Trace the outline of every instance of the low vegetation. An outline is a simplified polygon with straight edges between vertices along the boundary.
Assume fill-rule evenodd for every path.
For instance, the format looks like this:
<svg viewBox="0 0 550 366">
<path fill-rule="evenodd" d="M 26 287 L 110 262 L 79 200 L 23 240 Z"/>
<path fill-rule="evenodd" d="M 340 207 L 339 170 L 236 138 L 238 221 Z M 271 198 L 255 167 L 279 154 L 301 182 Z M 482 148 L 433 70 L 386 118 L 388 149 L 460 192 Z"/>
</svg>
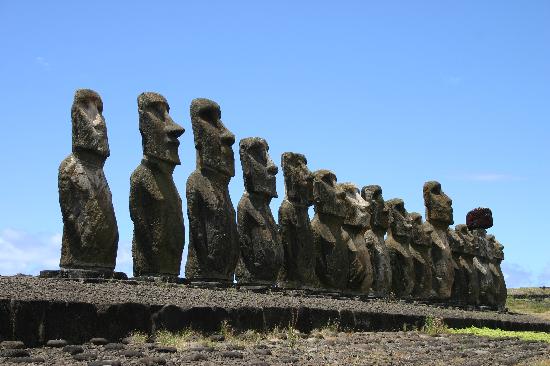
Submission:
<svg viewBox="0 0 550 366">
<path fill-rule="evenodd" d="M 508 296 L 506 304 L 507 309 L 513 312 L 532 315 L 548 321 L 550 321 L 550 296 L 547 298 L 538 299 L 522 298 L 516 298 L 512 296 Z"/>
</svg>

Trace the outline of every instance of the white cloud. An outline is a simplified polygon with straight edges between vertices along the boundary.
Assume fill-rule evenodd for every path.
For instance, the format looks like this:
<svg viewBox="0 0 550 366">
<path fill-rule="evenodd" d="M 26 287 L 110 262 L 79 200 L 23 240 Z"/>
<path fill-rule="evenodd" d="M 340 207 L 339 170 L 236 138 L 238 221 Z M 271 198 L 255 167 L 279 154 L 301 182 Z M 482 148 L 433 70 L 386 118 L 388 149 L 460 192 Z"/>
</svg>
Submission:
<svg viewBox="0 0 550 366">
<path fill-rule="evenodd" d="M 462 77 L 455 75 L 449 75 L 451 76 L 447 76 L 445 79 L 446 82 L 452 85 L 458 85 L 462 83 L 463 79 Z"/>
<path fill-rule="evenodd" d="M 59 267 L 59 262 L 61 243 L 61 234 L 30 234 L 23 231 L 10 228 L 5 228 L 0 233 L 0 275 L 13 275 L 19 273 L 37 275 L 41 269 L 55 269 Z"/>
<path fill-rule="evenodd" d="M 516 263 L 504 261 L 501 267 L 505 278 L 506 284 L 508 288 L 528 287 L 539 286 L 533 279 L 533 272 Z"/>
<path fill-rule="evenodd" d="M 49 69 L 50 65 L 48 61 L 43 57 L 41 56 L 39 56 L 35 58 L 35 62 L 39 65 L 45 69 Z"/>
</svg>

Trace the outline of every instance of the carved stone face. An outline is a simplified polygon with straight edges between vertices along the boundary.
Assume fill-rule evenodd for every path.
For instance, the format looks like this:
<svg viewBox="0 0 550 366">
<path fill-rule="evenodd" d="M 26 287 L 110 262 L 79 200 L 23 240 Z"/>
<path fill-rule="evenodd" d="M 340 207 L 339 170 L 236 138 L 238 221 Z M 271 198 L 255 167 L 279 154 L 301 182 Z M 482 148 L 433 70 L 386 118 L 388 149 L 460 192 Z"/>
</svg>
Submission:
<svg viewBox="0 0 550 366">
<path fill-rule="evenodd" d="M 281 164 L 283 171 L 285 185 L 286 195 L 289 201 L 299 204 L 310 206 L 313 202 L 313 176 L 307 165 L 307 160 L 305 156 L 301 154 L 289 152 L 282 153 Z"/>
<path fill-rule="evenodd" d="M 455 226 L 455 231 L 462 240 L 464 245 L 464 253 L 468 254 L 473 255 L 478 251 L 476 239 L 475 241 L 472 233 L 465 224 L 460 224 Z"/>
<path fill-rule="evenodd" d="M 139 127 L 142 138 L 143 151 L 146 156 L 153 157 L 172 164 L 179 165 L 180 161 L 178 152 L 179 142 L 178 138 L 183 134 L 185 130 L 173 121 L 169 114 L 169 106 L 166 100 L 162 95 L 151 92 L 139 94 L 138 99 Z"/>
<path fill-rule="evenodd" d="M 408 217 L 411 227 L 412 243 L 419 246 L 429 246 L 430 242 L 428 239 L 426 234 L 423 229 L 422 217 L 419 213 L 415 212 L 410 212 L 412 213 L 408 213 Z"/>
<path fill-rule="evenodd" d="M 276 176 L 278 169 L 269 156 L 268 152 L 269 147 L 266 141 L 261 138 L 245 138 L 240 141 L 239 146 L 239 150 L 244 179 L 245 188 L 247 192 L 262 193 L 269 197 L 277 197 L 276 186 Z"/>
<path fill-rule="evenodd" d="M 412 233 L 412 226 L 408 219 L 408 214 L 405 209 L 403 200 L 399 199 L 392 199 L 386 202 L 389 212 L 389 228 L 391 232 L 394 237 L 403 238 L 410 238 Z"/>
<path fill-rule="evenodd" d="M 73 151 L 78 151 L 82 150 L 107 158 L 110 154 L 105 120 L 102 114 L 103 108 L 103 104 L 100 95 L 91 89 L 80 89 L 75 92 L 74 100 L 71 111 L 72 127 L 72 147 Z"/>
<path fill-rule="evenodd" d="M 362 188 L 361 195 L 370 205 L 371 211 L 371 228 L 381 230 L 386 230 L 389 226 L 389 211 L 384 202 L 382 194 L 382 190 L 380 186 L 376 185 L 370 185 Z"/>
<path fill-rule="evenodd" d="M 491 259 L 498 261 L 502 261 L 504 258 L 504 254 L 503 252 L 504 246 L 497 241 L 494 235 L 487 235 L 488 247 L 487 251 L 488 253 L 488 257 Z"/>
<path fill-rule="evenodd" d="M 319 170 L 314 172 L 313 185 L 314 208 L 316 213 L 324 214 L 344 218 L 347 216 L 346 207 L 346 194 L 342 188 L 337 183 L 337 178 L 333 172 L 326 170 Z"/>
<path fill-rule="evenodd" d="M 346 202 L 348 215 L 344 221 L 344 224 L 347 225 L 362 228 L 366 228 L 369 226 L 370 222 L 369 204 L 361 196 L 358 189 L 355 185 L 349 183 L 345 183 L 340 185 L 346 194 Z"/>
<path fill-rule="evenodd" d="M 221 118 L 221 111 L 219 105 L 210 99 L 198 98 L 192 101 L 190 110 L 196 151 L 197 151 L 197 167 L 203 169 L 211 169 L 227 177 L 233 177 L 235 174 L 235 166 L 234 155 L 232 147 L 235 141 L 235 136 L 223 124 Z"/>
<path fill-rule="evenodd" d="M 441 189 L 441 183 L 434 181 L 429 181 L 424 184 L 423 191 L 424 201 L 426 209 L 426 215 L 427 221 L 443 226 L 448 226 L 454 224 L 453 217 L 452 201 Z"/>
</svg>

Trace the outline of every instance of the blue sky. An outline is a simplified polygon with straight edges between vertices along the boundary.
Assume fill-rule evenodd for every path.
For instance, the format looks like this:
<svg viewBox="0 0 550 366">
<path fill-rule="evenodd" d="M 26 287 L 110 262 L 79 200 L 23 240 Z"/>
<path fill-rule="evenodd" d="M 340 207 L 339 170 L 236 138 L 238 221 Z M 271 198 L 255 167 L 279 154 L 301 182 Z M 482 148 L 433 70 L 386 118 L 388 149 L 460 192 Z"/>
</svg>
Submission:
<svg viewBox="0 0 550 366">
<path fill-rule="evenodd" d="M 479 205 L 492 208 L 495 225 L 490 230 L 505 247 L 504 268 L 509 286 L 550 284 L 550 240 L 548 235 L 550 107 L 550 1 L 383 1 L 271 1 L 199 1 L 194 2 L 108 1 L 86 2 L 0 1 L 2 144 L 0 150 L 3 175 L 0 184 L 0 274 L 31 273 L 58 265 L 62 224 L 57 192 L 57 168 L 71 149 L 70 109 L 75 88 L 91 88 L 101 93 L 112 154 L 104 167 L 112 192 L 120 233 L 118 269 L 130 272 L 132 224 L 128 213 L 129 176 L 142 157 L 136 98 L 143 91 L 158 91 L 169 100 L 172 117 L 187 130 L 180 140 L 181 165 L 173 176 L 185 203 L 185 181 L 196 165 L 188 107 L 194 97 L 209 97 L 221 104 L 223 121 L 238 139 L 258 135 L 269 141 L 272 158 L 280 165 L 280 153 L 290 151 L 305 153 L 311 169 L 333 169 L 341 182 L 382 185 L 386 199 L 402 197 L 408 210 L 423 213 L 422 182 L 437 179 L 453 201 L 456 224 L 465 222 L 466 212 Z M 243 192 L 242 173 L 237 163 L 237 174 L 229 187 L 235 205 Z M 275 213 L 284 194 L 282 175 L 278 177 L 279 198 L 271 203 Z"/>
</svg>

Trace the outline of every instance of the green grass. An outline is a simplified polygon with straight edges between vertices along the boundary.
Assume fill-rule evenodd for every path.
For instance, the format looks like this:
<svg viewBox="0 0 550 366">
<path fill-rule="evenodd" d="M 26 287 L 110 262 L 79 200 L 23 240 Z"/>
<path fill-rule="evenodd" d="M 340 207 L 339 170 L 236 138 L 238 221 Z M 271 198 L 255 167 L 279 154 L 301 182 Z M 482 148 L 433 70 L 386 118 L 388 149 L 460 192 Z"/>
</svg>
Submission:
<svg viewBox="0 0 550 366">
<path fill-rule="evenodd" d="M 506 306 L 509 310 L 514 312 L 532 315 L 550 321 L 550 299 L 518 299 L 508 296 Z"/>
<path fill-rule="evenodd" d="M 469 334 L 493 338 L 518 338 L 522 340 L 536 341 L 540 341 L 550 343 L 550 333 L 543 332 L 523 331 L 507 331 L 498 329 L 470 327 L 471 328 L 455 329 L 449 328 L 447 333 L 458 334 Z"/>
</svg>

